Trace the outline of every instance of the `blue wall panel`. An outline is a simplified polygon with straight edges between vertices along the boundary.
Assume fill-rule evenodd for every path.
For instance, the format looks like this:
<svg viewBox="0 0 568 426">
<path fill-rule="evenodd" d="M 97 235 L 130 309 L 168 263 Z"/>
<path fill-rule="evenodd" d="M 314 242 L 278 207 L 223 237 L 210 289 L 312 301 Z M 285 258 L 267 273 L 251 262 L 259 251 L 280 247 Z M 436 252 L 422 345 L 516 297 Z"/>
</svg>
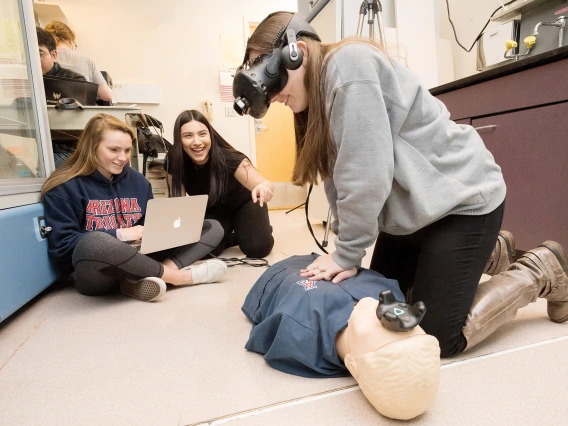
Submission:
<svg viewBox="0 0 568 426">
<path fill-rule="evenodd" d="M 43 207 L 41 203 L 1 210 L 0 212 L 0 322 L 10 315 L 59 278 L 60 274 L 48 259 L 48 241 L 40 235 L 40 227 L 38 223 L 44 213 Z"/>
</svg>

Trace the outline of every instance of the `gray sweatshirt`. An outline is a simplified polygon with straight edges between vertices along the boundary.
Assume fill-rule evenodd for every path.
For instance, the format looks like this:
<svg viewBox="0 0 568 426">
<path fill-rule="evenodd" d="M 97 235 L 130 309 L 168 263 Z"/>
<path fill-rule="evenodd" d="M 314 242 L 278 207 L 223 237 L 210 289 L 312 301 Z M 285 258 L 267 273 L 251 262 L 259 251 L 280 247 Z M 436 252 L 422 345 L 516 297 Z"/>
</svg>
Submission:
<svg viewBox="0 0 568 426">
<path fill-rule="evenodd" d="M 492 212 L 504 201 L 506 189 L 501 170 L 475 130 L 470 126 L 457 124 L 450 120 L 450 115 L 443 103 L 434 98 L 411 71 L 395 60 L 389 58 L 381 51 L 367 44 L 354 43 L 343 46 L 332 55 L 322 82 L 332 141 L 338 151 L 332 178 L 325 180 L 325 191 L 335 219 L 334 229 L 337 233 L 333 258 L 338 265 L 347 269 L 360 264 L 366 249 L 374 243 L 380 231 L 396 235 L 410 234 L 450 214 L 480 215 Z"/>
<path fill-rule="evenodd" d="M 94 61 L 89 57 L 77 51 L 65 48 L 58 48 L 57 51 L 58 55 L 57 60 L 63 68 L 67 68 L 84 75 L 87 80 L 100 86 L 106 86 L 107 83 L 102 74 L 97 67 Z"/>
</svg>

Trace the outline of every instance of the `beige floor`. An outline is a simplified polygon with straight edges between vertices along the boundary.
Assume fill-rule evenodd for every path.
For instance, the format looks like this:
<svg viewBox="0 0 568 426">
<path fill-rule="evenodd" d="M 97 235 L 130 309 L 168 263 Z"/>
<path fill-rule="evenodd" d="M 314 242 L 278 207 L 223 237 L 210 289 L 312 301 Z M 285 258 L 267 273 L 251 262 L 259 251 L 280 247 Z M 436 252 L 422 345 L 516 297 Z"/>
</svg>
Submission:
<svg viewBox="0 0 568 426">
<path fill-rule="evenodd" d="M 264 269 L 235 266 L 218 284 L 171 289 L 160 302 L 147 304 L 117 295 L 100 298 L 84 298 L 69 287 L 55 286 L 0 325 L 0 425 L 183 425 L 206 424 L 263 425 L 364 425 L 397 423 L 379 416 L 366 401 L 352 379 L 308 379 L 286 375 L 267 367 L 261 356 L 243 350 L 251 326 L 239 310 L 248 290 Z M 555 324 L 546 319 L 546 303 L 540 300 L 519 312 L 517 319 L 499 330 L 487 342 L 454 359 L 443 361 L 441 387 L 436 401 L 427 413 L 408 423 L 435 425 L 566 425 L 568 419 L 568 324 Z M 303 209 L 287 215 L 282 211 L 271 212 L 276 245 L 268 260 L 275 262 L 294 254 L 306 254 L 317 249 L 305 227 Z M 321 237 L 324 228 L 316 224 L 315 231 Z M 232 249 L 225 254 L 240 254 Z M 369 254 L 363 263 L 368 266 Z"/>
</svg>

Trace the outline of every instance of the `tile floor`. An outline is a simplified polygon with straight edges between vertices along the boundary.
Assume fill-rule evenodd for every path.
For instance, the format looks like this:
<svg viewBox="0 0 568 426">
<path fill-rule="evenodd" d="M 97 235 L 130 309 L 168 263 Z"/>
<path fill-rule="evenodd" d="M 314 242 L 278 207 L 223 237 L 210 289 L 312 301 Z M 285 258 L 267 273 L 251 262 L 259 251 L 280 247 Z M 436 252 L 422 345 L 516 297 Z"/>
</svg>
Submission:
<svg viewBox="0 0 568 426">
<path fill-rule="evenodd" d="M 353 379 L 307 379 L 284 374 L 268 367 L 260 355 L 243 350 L 251 326 L 239 309 L 248 291 L 264 268 L 233 267 L 220 283 L 171 289 L 160 302 L 147 304 L 118 295 L 96 298 L 81 297 L 72 287 L 54 286 L 0 325 L 0 425 L 209 425 L 229 423 L 235 425 L 352 425 L 399 424 L 378 415 L 362 395 Z M 555 324 L 546 319 L 546 301 L 539 300 L 520 311 L 515 321 L 502 327 L 483 344 L 453 359 L 443 361 L 441 387 L 436 400 L 427 413 L 408 423 L 426 425 L 566 425 L 568 419 L 568 324 Z M 271 212 L 276 244 L 268 260 L 275 262 L 294 254 L 307 254 L 317 249 L 305 226 L 303 209 L 287 215 L 282 211 Z M 324 228 L 317 223 L 313 228 L 320 239 Z M 239 255 L 238 250 L 232 248 L 225 255 Z M 365 267 L 371 258 L 369 253 L 364 262 Z"/>
</svg>

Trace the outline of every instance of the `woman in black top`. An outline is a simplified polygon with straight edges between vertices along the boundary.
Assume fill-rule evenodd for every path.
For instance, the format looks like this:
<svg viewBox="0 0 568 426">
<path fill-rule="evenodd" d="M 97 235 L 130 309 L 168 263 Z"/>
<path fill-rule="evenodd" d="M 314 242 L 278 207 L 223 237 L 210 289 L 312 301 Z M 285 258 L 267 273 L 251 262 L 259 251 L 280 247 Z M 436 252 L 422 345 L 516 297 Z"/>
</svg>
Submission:
<svg viewBox="0 0 568 426">
<path fill-rule="evenodd" d="M 270 253 L 274 244 L 266 203 L 273 197 L 274 185 L 260 174 L 245 155 L 235 149 L 219 135 L 202 114 L 195 110 L 186 110 L 177 117 L 174 127 L 174 144 L 167 154 L 166 169 L 171 189 L 170 196 L 198 195 L 205 194 L 209 195 L 206 217 L 220 222 L 225 232 L 224 238 L 211 254 L 218 255 L 226 248 L 237 245 L 247 257 L 260 258 Z"/>
</svg>

